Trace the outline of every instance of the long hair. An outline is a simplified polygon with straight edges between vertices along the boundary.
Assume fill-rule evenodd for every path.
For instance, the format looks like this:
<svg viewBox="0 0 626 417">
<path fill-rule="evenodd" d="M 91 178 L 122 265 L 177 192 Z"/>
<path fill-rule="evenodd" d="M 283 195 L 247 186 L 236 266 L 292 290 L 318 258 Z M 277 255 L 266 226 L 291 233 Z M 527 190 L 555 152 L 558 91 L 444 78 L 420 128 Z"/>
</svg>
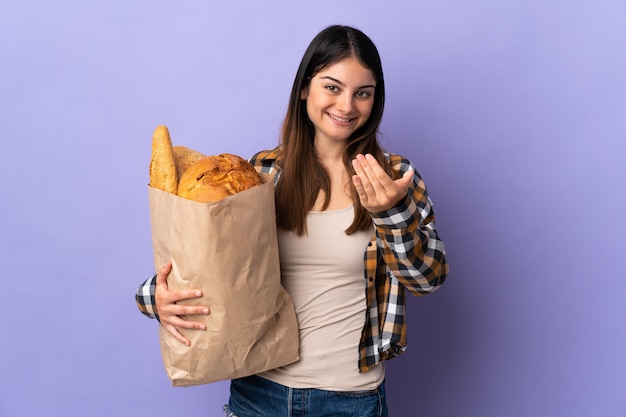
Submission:
<svg viewBox="0 0 626 417">
<path fill-rule="evenodd" d="M 385 91 L 382 67 L 380 57 L 376 47 L 369 37 L 359 30 L 348 26 L 334 25 L 326 28 L 313 39 L 304 54 L 297 72 L 291 92 L 288 108 L 281 132 L 281 177 L 276 186 L 277 223 L 280 228 L 294 231 L 299 235 L 306 235 L 306 214 L 313 206 L 321 189 L 325 192 L 326 199 L 323 206 L 324 211 L 328 205 L 330 198 L 330 181 L 327 173 L 317 159 L 314 148 L 315 127 L 307 115 L 306 101 L 301 98 L 301 92 L 308 87 L 313 77 L 321 70 L 346 58 L 354 57 L 373 73 L 376 83 L 372 112 L 367 121 L 349 139 L 342 158 L 347 171 L 351 175 L 355 173 L 350 161 L 359 153 L 371 153 L 389 173 L 390 171 L 377 140 L 378 130 L 383 114 Z M 371 227 L 371 217 L 361 205 L 354 186 L 350 183 L 355 215 L 353 223 L 345 232 L 348 234 Z"/>
</svg>

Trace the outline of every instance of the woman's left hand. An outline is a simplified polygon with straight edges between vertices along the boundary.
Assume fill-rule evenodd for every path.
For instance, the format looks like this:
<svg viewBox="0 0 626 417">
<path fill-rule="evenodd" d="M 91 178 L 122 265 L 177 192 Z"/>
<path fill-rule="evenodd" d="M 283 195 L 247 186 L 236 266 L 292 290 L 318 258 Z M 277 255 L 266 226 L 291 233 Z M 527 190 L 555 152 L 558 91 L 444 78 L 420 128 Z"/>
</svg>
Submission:
<svg viewBox="0 0 626 417">
<path fill-rule="evenodd" d="M 356 175 L 353 175 L 352 180 L 358 194 L 361 203 L 363 207 L 372 213 L 379 213 L 390 209 L 396 205 L 405 198 L 408 192 L 408 188 L 414 174 L 412 170 L 406 172 L 403 177 L 394 181 L 383 169 L 373 156 L 369 154 L 364 155 L 358 154 L 352 162 Z"/>
</svg>

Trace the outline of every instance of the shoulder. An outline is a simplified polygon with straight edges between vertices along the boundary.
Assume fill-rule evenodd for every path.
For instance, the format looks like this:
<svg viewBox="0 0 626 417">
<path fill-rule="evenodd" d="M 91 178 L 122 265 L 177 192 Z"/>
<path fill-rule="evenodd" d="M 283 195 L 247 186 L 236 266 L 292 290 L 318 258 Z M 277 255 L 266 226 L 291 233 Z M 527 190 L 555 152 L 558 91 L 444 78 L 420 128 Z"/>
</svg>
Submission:
<svg viewBox="0 0 626 417">
<path fill-rule="evenodd" d="M 280 146 L 270 150 L 263 150 L 256 153 L 248 160 L 255 168 L 258 172 L 263 173 L 275 173 L 281 169 L 278 165 L 281 159 L 282 152 Z"/>
</svg>

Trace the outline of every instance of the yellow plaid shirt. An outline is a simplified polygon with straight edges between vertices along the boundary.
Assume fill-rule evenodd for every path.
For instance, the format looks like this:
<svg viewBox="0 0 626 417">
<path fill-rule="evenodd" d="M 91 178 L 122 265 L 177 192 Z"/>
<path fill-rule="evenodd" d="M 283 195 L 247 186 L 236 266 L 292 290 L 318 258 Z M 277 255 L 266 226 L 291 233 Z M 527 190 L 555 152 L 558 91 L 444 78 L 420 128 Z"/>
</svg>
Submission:
<svg viewBox="0 0 626 417">
<path fill-rule="evenodd" d="M 364 277 L 367 288 L 367 301 L 366 318 L 360 341 L 358 366 L 362 373 L 381 361 L 395 357 L 406 349 L 405 289 L 415 296 L 432 293 L 442 285 L 448 275 L 448 266 L 445 256 L 445 248 L 434 227 L 434 211 L 423 180 L 408 160 L 396 154 L 384 154 L 399 177 L 412 168 L 414 176 L 406 199 L 390 210 L 372 215 L 375 232 L 364 254 Z M 258 152 L 249 160 L 259 172 L 274 174 L 275 182 L 280 179 L 280 147 L 273 150 Z M 151 277 L 138 288 L 136 299 L 140 311 L 149 317 L 158 319 L 154 302 L 155 277 Z"/>
</svg>

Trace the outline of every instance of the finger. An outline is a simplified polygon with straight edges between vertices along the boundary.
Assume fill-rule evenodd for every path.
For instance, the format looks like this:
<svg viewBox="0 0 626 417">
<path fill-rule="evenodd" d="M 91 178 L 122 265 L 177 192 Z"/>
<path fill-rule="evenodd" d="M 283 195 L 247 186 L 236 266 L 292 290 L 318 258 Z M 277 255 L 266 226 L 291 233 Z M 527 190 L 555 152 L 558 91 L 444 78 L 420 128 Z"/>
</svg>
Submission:
<svg viewBox="0 0 626 417">
<path fill-rule="evenodd" d="M 174 326 L 177 328 L 181 328 L 195 330 L 206 330 L 206 326 L 204 323 L 195 321 L 188 320 L 183 316 L 178 315 L 169 316 L 165 323 L 165 324 Z"/>
<path fill-rule="evenodd" d="M 191 289 L 189 290 L 184 290 L 170 291 L 170 298 L 171 302 L 176 302 L 191 299 L 196 299 L 202 297 L 203 293 L 197 289 Z"/>
<path fill-rule="evenodd" d="M 374 186 L 369 176 L 365 170 L 365 165 L 366 161 L 363 155 L 357 155 L 352 162 L 355 172 L 356 179 L 353 179 L 353 183 L 355 183 L 355 187 L 360 187 L 361 192 L 359 195 L 363 197 L 364 195 L 369 194 L 375 194 Z"/>
<path fill-rule="evenodd" d="M 180 333 L 175 326 L 171 325 L 164 325 L 164 327 L 174 338 L 187 346 L 191 346 L 191 342 Z"/>
<path fill-rule="evenodd" d="M 395 193 L 398 186 L 378 162 L 370 153 L 365 155 L 357 156 L 357 161 L 360 166 L 364 174 L 360 176 L 361 180 L 363 181 L 366 192 L 370 195 L 370 198 L 386 198 Z"/>
<path fill-rule="evenodd" d="M 365 162 L 367 163 L 367 167 L 371 170 L 376 177 L 379 178 L 387 177 L 388 175 L 373 155 L 369 154 L 365 154 L 367 155 L 364 155 Z"/>
<path fill-rule="evenodd" d="M 171 304 L 166 312 L 173 315 L 182 316 L 204 315 L 208 315 L 211 311 L 205 306 L 191 306 L 179 304 Z"/>
<path fill-rule="evenodd" d="M 364 161 L 361 154 L 359 154 L 355 156 L 355 157 L 352 161 L 353 166 L 355 170 L 356 175 L 362 176 L 360 175 L 364 174 L 363 168 L 361 164 L 362 161 Z"/>
<path fill-rule="evenodd" d="M 183 300 L 188 298 L 183 298 L 172 294 L 183 293 L 188 291 L 180 291 L 175 293 L 163 291 L 166 293 L 161 295 L 161 292 L 157 292 L 156 297 L 157 309 L 162 321 L 171 322 L 177 325 L 180 324 L 176 317 L 181 316 L 193 316 L 206 315 L 210 314 L 210 309 L 203 305 L 186 305 L 177 303 L 177 301 Z M 200 294 L 199 290 L 193 294 Z"/>
<path fill-rule="evenodd" d="M 157 287 L 162 287 L 158 289 L 159 299 L 162 299 L 168 303 L 174 303 L 182 300 L 202 297 L 202 292 L 196 289 L 169 291 L 167 280 L 167 278 L 172 269 L 172 263 L 168 262 L 160 268 L 157 274 L 156 281 Z M 167 290 L 164 292 L 161 290 Z"/>
<path fill-rule="evenodd" d="M 352 181 L 358 196 L 362 204 L 365 204 L 367 201 L 367 194 L 364 188 L 361 180 L 358 175 L 353 175 L 352 177 Z"/>
<path fill-rule="evenodd" d="M 167 288 L 167 277 L 171 271 L 172 267 L 172 266 L 171 262 L 167 262 L 169 263 L 164 264 L 159 270 L 157 274 L 156 283 L 158 285 L 165 285 Z"/>
<path fill-rule="evenodd" d="M 365 181 L 369 181 L 374 188 L 379 183 L 379 179 L 376 171 L 376 167 L 380 167 L 377 162 L 371 155 L 363 155 L 359 154 L 356 158 L 358 165 L 361 169 L 361 172 L 366 176 L 360 175 L 361 179 Z"/>
<path fill-rule="evenodd" d="M 374 156 L 370 154 L 366 154 L 364 158 L 365 162 L 364 168 L 369 177 L 374 179 L 372 184 L 380 184 L 380 186 L 384 188 L 388 188 L 393 182 L 392 178 L 388 174 L 374 157 Z"/>
</svg>

